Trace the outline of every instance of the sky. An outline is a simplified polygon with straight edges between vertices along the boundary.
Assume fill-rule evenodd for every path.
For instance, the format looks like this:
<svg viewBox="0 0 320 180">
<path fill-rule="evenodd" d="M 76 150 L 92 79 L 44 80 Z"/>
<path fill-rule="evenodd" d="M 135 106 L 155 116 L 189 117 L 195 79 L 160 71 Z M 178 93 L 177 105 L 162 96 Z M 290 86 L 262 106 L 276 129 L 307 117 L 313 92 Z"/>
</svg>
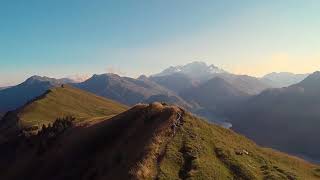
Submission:
<svg viewBox="0 0 320 180">
<path fill-rule="evenodd" d="M 298 73 L 309 73 L 320 69 L 320 0 L 270 0 L 266 1 L 246 0 L 198 0 L 125 0 L 119 1 L 103 0 L 0 0 L 0 86 L 14 85 L 33 75 L 39 75 L 59 78 L 63 77 L 84 78 L 96 74 L 111 72 L 125 76 L 136 77 L 142 74 L 150 75 L 158 72 L 170 66 L 184 64 L 194 61 L 201 61 L 218 66 L 230 72 L 260 77 L 267 73 L 284 71 Z"/>
</svg>

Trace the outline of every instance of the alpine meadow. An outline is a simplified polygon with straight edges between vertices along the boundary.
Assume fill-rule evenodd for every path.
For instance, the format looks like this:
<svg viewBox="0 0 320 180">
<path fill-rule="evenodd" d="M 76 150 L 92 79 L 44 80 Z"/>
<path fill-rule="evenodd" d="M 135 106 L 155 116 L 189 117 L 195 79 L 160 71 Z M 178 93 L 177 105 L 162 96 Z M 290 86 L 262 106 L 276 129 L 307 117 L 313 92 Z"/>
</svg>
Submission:
<svg viewBox="0 0 320 180">
<path fill-rule="evenodd" d="M 314 0 L 275 0 L 265 1 L 243 0 L 236 1 L 207 0 L 193 1 L 189 0 L 137 1 L 61 0 L 0 1 L 0 180 L 169 180 L 173 179 L 228 180 L 320 180 L 320 35 L 320 1 Z"/>
</svg>

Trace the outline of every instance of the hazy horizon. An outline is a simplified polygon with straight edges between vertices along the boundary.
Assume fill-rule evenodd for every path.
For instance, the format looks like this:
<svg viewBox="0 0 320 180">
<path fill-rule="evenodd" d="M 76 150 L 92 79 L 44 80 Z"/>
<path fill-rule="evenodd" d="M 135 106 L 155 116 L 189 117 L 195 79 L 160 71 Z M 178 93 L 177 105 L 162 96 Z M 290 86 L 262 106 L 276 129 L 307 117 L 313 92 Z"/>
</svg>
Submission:
<svg viewBox="0 0 320 180">
<path fill-rule="evenodd" d="M 142 1 L 138 3 L 130 1 L 125 2 L 111 1 L 106 2 L 98 1 L 41 1 L 0 2 L 0 86 L 16 85 L 32 75 L 50 76 L 55 78 L 70 77 L 85 77 L 95 74 L 110 72 L 131 77 L 136 77 L 142 74 L 148 75 L 159 72 L 170 66 L 181 65 L 194 61 L 203 61 L 208 64 L 212 64 L 232 73 L 249 75 L 258 77 L 273 72 L 311 73 L 320 69 L 320 38 L 317 34 L 320 30 L 320 2 L 315 0 L 302 1 L 292 0 L 259 2 L 248 0 L 239 2 L 231 1 L 203 1 L 199 2 L 189 1 Z"/>
<path fill-rule="evenodd" d="M 110 67 L 105 69 L 107 70 L 104 72 L 98 72 L 90 74 L 84 74 L 78 73 L 80 74 L 66 75 L 55 76 L 43 74 L 31 74 L 22 78 L 21 80 L 16 82 L 12 82 L 11 84 L 1 84 L 1 81 L 0 83 L 0 87 L 4 87 L 17 85 L 23 82 L 27 79 L 33 76 L 37 76 L 53 78 L 57 79 L 68 78 L 77 82 L 81 82 L 86 80 L 96 74 L 99 75 L 103 74 L 108 73 L 116 74 L 122 76 L 134 78 L 137 78 L 142 75 L 150 76 L 161 72 L 163 69 L 161 71 L 157 72 L 153 72 L 148 74 L 144 73 L 139 74 L 135 75 L 130 75 L 125 72 L 123 72 L 119 69 L 118 69 Z M 283 71 L 283 72 L 278 71 L 280 72 L 270 72 L 261 76 L 257 76 L 251 75 L 251 76 L 259 78 L 263 77 L 265 75 L 272 73 L 284 73 L 303 74 L 310 74 L 314 72 L 299 73 L 287 72 Z M 209 64 L 203 61 L 191 61 L 184 64 L 178 64 L 181 65 L 185 65 L 194 62 L 203 62 L 207 64 L 208 66 L 211 65 L 215 65 L 213 64 Z M 224 69 L 225 70 L 229 73 L 232 73 L 242 75 L 247 75 L 249 74 L 244 74 L 231 72 Z M 165 67 L 168 68 L 174 66 L 173 64 L 172 66 Z"/>
</svg>

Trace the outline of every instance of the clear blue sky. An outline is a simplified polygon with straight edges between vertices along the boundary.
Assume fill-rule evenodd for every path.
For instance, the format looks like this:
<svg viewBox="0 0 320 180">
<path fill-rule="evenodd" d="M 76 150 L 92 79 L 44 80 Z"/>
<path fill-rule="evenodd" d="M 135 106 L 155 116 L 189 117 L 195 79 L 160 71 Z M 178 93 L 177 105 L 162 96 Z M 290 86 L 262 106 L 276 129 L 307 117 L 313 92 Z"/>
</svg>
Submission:
<svg viewBox="0 0 320 180">
<path fill-rule="evenodd" d="M 56 77 L 61 77 L 79 75 L 90 75 L 94 73 L 114 72 L 129 76 L 155 73 L 171 65 L 184 64 L 196 60 L 214 64 L 232 72 L 259 76 L 272 71 L 290 71 L 299 73 L 310 72 L 320 69 L 320 0 L 276 0 L 260 1 L 222 0 L 218 1 L 210 0 L 205 1 L 183 0 L 132 0 L 128 1 L 84 0 L 1 0 L 0 5 L 0 85 L 8 85 L 15 84 L 34 74 Z"/>
</svg>

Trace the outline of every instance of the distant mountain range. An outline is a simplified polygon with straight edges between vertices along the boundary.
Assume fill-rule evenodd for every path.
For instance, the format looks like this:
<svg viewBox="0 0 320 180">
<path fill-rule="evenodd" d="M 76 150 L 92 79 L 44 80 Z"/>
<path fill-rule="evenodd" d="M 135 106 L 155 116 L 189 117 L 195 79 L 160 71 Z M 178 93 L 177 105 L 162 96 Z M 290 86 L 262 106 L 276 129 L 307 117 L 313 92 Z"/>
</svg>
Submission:
<svg viewBox="0 0 320 180">
<path fill-rule="evenodd" d="M 223 110 L 227 106 L 237 104 L 241 100 L 246 98 L 247 96 L 256 95 L 266 89 L 278 86 L 270 80 L 276 81 L 277 77 L 282 77 L 282 74 L 277 75 L 267 75 L 261 79 L 249 76 L 232 74 L 224 70 L 213 65 L 208 65 L 203 62 L 193 62 L 188 64 L 174 67 L 170 67 L 159 73 L 149 77 L 141 76 L 137 79 L 126 77 L 121 77 L 115 74 L 107 74 L 95 75 L 83 82 L 77 83 L 70 79 L 56 79 L 45 77 L 35 76 L 31 77 L 21 84 L 4 90 L 0 90 L 0 98 L 3 97 L 4 101 L 0 102 L 0 112 L 4 113 L 9 110 L 13 110 L 19 107 L 28 101 L 38 96 L 50 88 L 58 86 L 62 84 L 70 84 L 76 87 L 113 100 L 120 102 L 124 104 L 131 105 L 142 102 L 146 102 L 161 101 L 180 105 L 188 109 L 213 121 L 213 119 L 223 119 L 225 118 L 217 114 L 223 114 Z M 222 92 L 225 90 L 223 98 L 219 97 L 217 90 L 218 88 Z M 238 93 L 237 99 L 233 95 L 227 93 L 232 91 Z M 220 81 L 210 81 L 216 78 L 220 79 Z M 216 100 L 217 96 L 221 99 L 218 103 Z M 200 89 L 204 94 L 198 93 Z M 226 82 L 221 83 L 222 80 Z"/>
<path fill-rule="evenodd" d="M 279 87 L 277 88 L 286 87 L 296 84 L 300 82 L 304 79 L 311 74 L 296 74 L 287 72 L 283 72 L 277 73 L 273 72 L 262 77 L 262 81 L 274 87 Z"/>
<path fill-rule="evenodd" d="M 151 74 L 150 79 L 178 93 L 182 90 L 184 90 L 193 86 L 196 86 L 209 80 L 213 78 L 218 77 L 223 79 L 232 85 L 239 90 L 249 94 L 257 94 L 268 88 L 273 87 L 257 78 L 249 76 L 232 74 L 213 65 L 208 65 L 203 62 L 193 62 L 183 66 L 171 67 L 158 74 L 152 75 Z"/>
<path fill-rule="evenodd" d="M 190 107 L 190 105 L 172 91 L 169 90 L 148 79 L 146 76 L 141 76 L 137 79 L 126 77 L 121 77 L 115 74 L 102 74 L 100 75 L 95 75 L 90 78 L 84 82 L 72 85 L 78 88 L 88 91 L 97 95 L 111 99 L 128 105 L 132 105 L 143 102 L 148 102 L 152 101 L 156 99 L 159 101 L 169 101 L 169 102 L 181 105 L 185 107 Z"/>
<path fill-rule="evenodd" d="M 209 65 L 209 67 L 206 63 L 197 61 L 184 65 L 176 66 L 174 67 L 172 66 L 168 68 L 157 74 L 152 75 L 153 77 L 157 77 L 166 76 L 178 73 L 181 74 L 183 74 L 190 78 L 201 81 L 206 80 L 208 80 L 212 75 L 217 74 L 223 73 L 227 73 L 227 72 L 213 65 Z"/>
<path fill-rule="evenodd" d="M 270 146 L 290 153 L 308 156 L 315 160 L 320 158 L 320 149 L 318 145 L 312 145 L 317 141 L 318 134 L 320 114 L 317 112 L 320 105 L 319 71 L 307 76 L 287 73 L 273 73 L 260 78 L 243 75 L 238 75 L 230 73 L 213 65 L 208 65 L 201 62 L 195 62 L 186 65 L 171 67 L 162 72 L 148 77 L 143 75 L 138 78 L 121 77 L 115 74 L 105 74 L 95 75 L 83 82 L 77 83 L 69 79 L 58 79 L 36 76 L 31 77 L 19 85 L 0 90 L 0 118 L 8 111 L 17 110 L 28 102 L 32 102 L 48 90 L 57 87 L 67 84 L 103 97 L 131 106 L 138 103 L 150 103 L 157 101 L 169 104 L 175 104 L 213 122 L 225 125 L 226 121 L 231 122 L 234 129 L 261 144 Z M 288 85 L 288 87 L 280 88 L 274 88 Z M 225 126 L 230 128 L 230 123 Z M 272 130 L 272 135 L 268 132 Z"/>
<path fill-rule="evenodd" d="M 264 90 L 273 87 L 256 78 L 244 75 L 238 75 L 229 73 L 212 65 L 206 65 L 205 63 L 195 62 L 183 66 L 171 67 L 158 74 L 150 76 L 149 79 L 173 91 L 192 105 L 192 112 L 193 112 L 215 122 L 220 122 L 224 120 L 224 111 L 227 107 L 236 105 L 249 96 L 258 94 Z"/>
<path fill-rule="evenodd" d="M 228 111 L 231 113 L 230 120 L 232 123 L 235 130 L 245 135 L 263 145 L 270 146 L 294 154 L 303 155 L 315 160 L 320 161 L 320 146 L 319 142 L 320 132 L 320 110 L 320 72 L 315 72 L 299 83 L 285 88 L 267 90 L 258 95 L 254 96 L 239 106 L 233 111 Z"/>
<path fill-rule="evenodd" d="M 100 75 L 95 75 L 83 82 L 79 83 L 75 83 L 73 80 L 65 78 L 61 79 L 48 78 L 48 77 L 33 76 L 29 78 L 24 82 L 18 85 L 6 89 L 0 90 L 0 112 L 4 113 L 8 111 L 13 110 L 21 106 L 27 102 L 39 96 L 45 92 L 50 88 L 60 86 L 63 84 L 68 84 L 104 97 L 109 98 L 128 105 L 133 105 L 142 102 L 150 102 L 154 100 L 165 101 L 181 105 L 187 108 L 192 107 L 180 97 L 173 92 L 150 80 L 146 76 L 142 76 L 136 79 L 125 77 L 121 77 L 115 74 L 102 74 Z"/>
</svg>

